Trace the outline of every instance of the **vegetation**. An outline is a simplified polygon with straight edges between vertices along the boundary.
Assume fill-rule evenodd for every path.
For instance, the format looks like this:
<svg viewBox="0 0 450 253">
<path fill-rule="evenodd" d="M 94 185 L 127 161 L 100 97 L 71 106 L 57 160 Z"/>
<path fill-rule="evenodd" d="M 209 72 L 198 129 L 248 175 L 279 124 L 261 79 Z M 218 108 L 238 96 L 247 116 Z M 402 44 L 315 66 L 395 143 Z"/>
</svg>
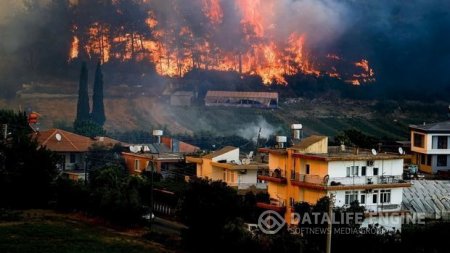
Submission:
<svg viewBox="0 0 450 253">
<path fill-rule="evenodd" d="M 90 119 L 90 108 L 89 104 L 88 87 L 88 72 L 86 64 L 86 62 L 82 62 L 79 84 L 78 100 L 77 107 L 77 113 L 75 121 L 78 122 L 86 121 Z"/>
<path fill-rule="evenodd" d="M 29 208 L 46 206 L 51 197 L 51 186 L 57 174 L 55 163 L 58 159 L 56 155 L 43 147 L 40 147 L 36 140 L 32 139 L 29 134 L 30 130 L 27 123 L 26 115 L 20 112 L 16 114 L 8 111 L 0 111 L 0 118 L 2 122 L 7 123 L 12 135 L 8 135 L 7 139 L 2 140 L 0 144 L 0 207 L 19 208 Z"/>
<path fill-rule="evenodd" d="M 103 75 L 100 62 L 98 62 L 95 74 L 94 86 L 93 99 L 93 107 L 91 116 L 92 120 L 100 126 L 102 127 L 103 126 L 106 119 L 105 115 L 103 97 Z"/>
<path fill-rule="evenodd" d="M 106 132 L 101 125 L 98 124 L 92 120 L 87 120 L 83 121 L 75 121 L 74 124 L 74 132 L 80 135 L 91 137 L 102 136 L 106 135 Z"/>
<path fill-rule="evenodd" d="M 63 221 L 54 221 L 50 222 L 48 221 L 31 221 L 7 224 L 0 225 L 0 251 L 10 253 L 29 253 L 33 252 L 54 253 L 85 253 L 89 252 L 104 253 L 114 253 L 125 252 L 129 253 L 152 252 L 167 252 L 157 245 L 146 242 L 140 239 L 114 233 L 105 229 L 100 229 L 80 223 Z"/>
</svg>

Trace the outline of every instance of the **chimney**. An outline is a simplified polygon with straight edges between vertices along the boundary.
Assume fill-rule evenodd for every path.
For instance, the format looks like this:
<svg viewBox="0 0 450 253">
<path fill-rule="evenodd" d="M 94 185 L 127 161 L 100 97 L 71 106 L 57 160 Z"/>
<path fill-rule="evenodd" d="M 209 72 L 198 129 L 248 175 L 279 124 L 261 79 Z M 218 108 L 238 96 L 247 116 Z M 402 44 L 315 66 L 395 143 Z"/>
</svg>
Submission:
<svg viewBox="0 0 450 253">
<path fill-rule="evenodd" d="M 278 148 L 283 149 L 285 146 L 286 141 L 287 143 L 287 137 L 285 136 L 276 136 L 276 141 L 278 145 Z"/>
<path fill-rule="evenodd" d="M 153 130 L 153 136 L 156 137 L 156 143 L 161 143 L 161 137 L 163 134 L 163 130 Z"/>
<path fill-rule="evenodd" d="M 302 124 L 293 124 L 291 125 L 292 139 L 295 140 L 301 140 L 302 138 Z"/>
</svg>

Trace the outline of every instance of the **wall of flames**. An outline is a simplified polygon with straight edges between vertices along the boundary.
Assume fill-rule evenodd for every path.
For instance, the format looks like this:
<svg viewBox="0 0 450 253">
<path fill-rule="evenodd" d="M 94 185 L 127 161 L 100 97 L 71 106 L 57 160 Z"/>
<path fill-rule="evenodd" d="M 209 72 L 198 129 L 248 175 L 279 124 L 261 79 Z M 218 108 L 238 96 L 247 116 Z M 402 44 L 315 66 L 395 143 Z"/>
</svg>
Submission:
<svg viewBox="0 0 450 253">
<path fill-rule="evenodd" d="M 121 27 L 113 27 L 109 24 L 98 22 L 94 22 L 83 32 L 78 29 L 78 25 L 74 24 L 72 29 L 73 35 L 69 57 L 69 61 L 82 57 L 97 59 L 104 63 L 114 60 L 123 61 L 149 61 L 154 64 L 157 72 L 161 75 L 173 77 L 181 77 L 194 68 L 221 71 L 235 71 L 243 74 L 260 76 L 264 84 L 268 85 L 273 83 L 287 85 L 286 76 L 293 75 L 300 73 L 317 76 L 324 75 L 342 79 L 354 85 L 358 85 L 375 81 L 375 73 L 366 59 L 352 63 L 358 72 L 343 76 L 332 66 L 326 69 L 311 56 L 306 47 L 308 35 L 299 31 L 292 31 L 287 38 L 281 38 L 276 34 L 273 19 L 273 10 L 277 0 L 229 0 L 234 2 L 236 12 L 240 13 L 240 20 L 238 29 L 242 32 L 241 40 L 237 44 L 246 46 L 236 47 L 232 49 L 220 47 L 208 34 L 201 36 L 196 36 L 191 27 L 187 26 L 168 28 L 162 25 L 153 11 L 149 11 L 146 21 L 147 32 L 130 32 Z M 220 26 L 224 18 L 221 0 L 201 0 L 201 11 L 208 21 L 211 32 L 220 32 Z M 332 62 L 342 61 L 342 57 L 329 53 L 325 58 Z M 77 1 L 73 1 L 73 7 L 76 8 Z M 143 5 L 149 0 L 142 0 Z M 121 13 L 118 8 L 116 15 Z"/>
</svg>

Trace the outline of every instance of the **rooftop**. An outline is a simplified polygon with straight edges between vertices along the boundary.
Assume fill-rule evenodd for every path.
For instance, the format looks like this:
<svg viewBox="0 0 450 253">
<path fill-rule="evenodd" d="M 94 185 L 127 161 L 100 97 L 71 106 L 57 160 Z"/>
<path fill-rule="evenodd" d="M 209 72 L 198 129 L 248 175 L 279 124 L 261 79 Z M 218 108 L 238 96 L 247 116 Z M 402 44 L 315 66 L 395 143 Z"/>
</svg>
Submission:
<svg viewBox="0 0 450 253">
<path fill-rule="evenodd" d="M 307 148 L 314 144 L 327 138 L 328 137 L 324 136 L 313 135 L 311 136 L 310 136 L 301 140 L 299 143 L 291 147 L 293 149 L 302 149 L 302 150 Z"/>
<path fill-rule="evenodd" d="M 421 213 L 426 215 L 426 218 L 435 219 L 443 218 L 446 219 L 450 219 L 450 181 L 432 180 L 412 180 L 412 186 L 403 190 L 403 208 L 413 213 Z"/>
<path fill-rule="evenodd" d="M 91 138 L 66 131 L 59 129 L 49 129 L 51 130 L 41 131 L 32 134 L 34 139 L 35 138 L 41 146 L 45 146 L 50 150 L 56 152 L 87 152 L 93 145 L 97 145 L 106 147 L 111 148 L 117 144 L 122 144 L 118 141 L 107 137 L 99 137 Z M 59 141 L 57 138 L 58 133 L 61 138 Z"/>
<path fill-rule="evenodd" d="M 208 91 L 206 95 L 206 97 L 227 97 L 248 98 L 265 98 L 278 99 L 278 93 L 276 92 L 246 92 L 226 91 Z"/>
<path fill-rule="evenodd" d="M 236 149 L 238 147 L 228 146 L 223 147 L 223 148 L 206 155 L 205 155 L 201 158 L 211 159 L 216 157 L 227 153 Z"/>
<path fill-rule="evenodd" d="M 380 152 L 374 155 L 371 150 L 363 149 L 359 148 L 347 147 L 343 151 L 341 147 L 333 146 L 329 146 L 328 149 L 328 153 L 321 154 L 309 153 L 294 153 L 293 157 L 300 157 L 319 160 L 328 161 L 345 161 L 368 160 L 384 160 L 399 159 L 403 159 L 406 157 L 397 153 Z"/>
<path fill-rule="evenodd" d="M 413 129 L 429 133 L 437 132 L 441 132 L 450 133 L 450 120 L 448 121 L 433 123 L 425 124 L 427 123 L 425 123 L 421 125 L 410 125 L 410 128 Z"/>
</svg>

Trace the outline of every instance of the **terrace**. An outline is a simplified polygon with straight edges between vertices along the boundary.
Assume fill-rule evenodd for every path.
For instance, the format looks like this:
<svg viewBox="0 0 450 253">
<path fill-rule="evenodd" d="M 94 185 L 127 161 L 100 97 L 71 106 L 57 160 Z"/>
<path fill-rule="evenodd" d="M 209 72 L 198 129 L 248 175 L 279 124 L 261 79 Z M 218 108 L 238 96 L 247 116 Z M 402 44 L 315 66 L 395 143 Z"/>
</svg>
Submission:
<svg viewBox="0 0 450 253">
<path fill-rule="evenodd" d="M 311 175 L 299 174 L 297 173 L 291 177 L 291 183 L 298 186 L 320 190 L 340 190 L 363 189 L 393 188 L 408 187 L 412 184 L 403 180 L 401 176 L 365 176 L 343 177 L 334 177 L 330 178 L 327 176 L 323 177 L 316 175 Z"/>
</svg>

